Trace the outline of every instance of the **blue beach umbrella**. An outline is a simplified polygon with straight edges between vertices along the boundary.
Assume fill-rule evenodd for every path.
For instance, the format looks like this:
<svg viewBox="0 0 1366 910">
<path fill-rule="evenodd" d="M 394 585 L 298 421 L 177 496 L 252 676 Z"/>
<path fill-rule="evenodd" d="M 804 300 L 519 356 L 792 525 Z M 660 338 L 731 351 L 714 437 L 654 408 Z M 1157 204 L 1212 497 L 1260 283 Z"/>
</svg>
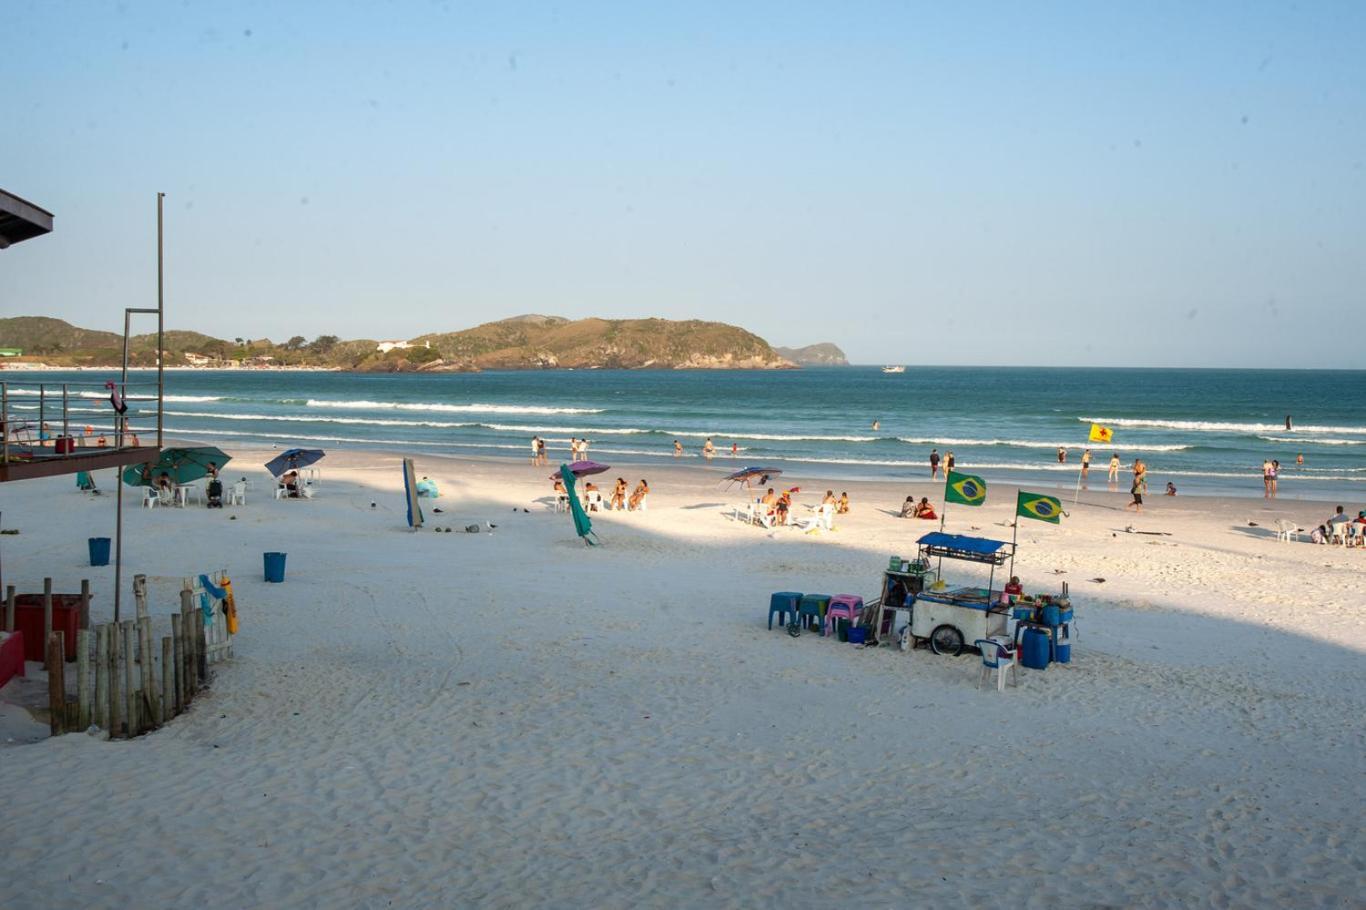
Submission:
<svg viewBox="0 0 1366 910">
<path fill-rule="evenodd" d="M 324 450 L 316 449 L 291 448 L 267 462 L 265 466 L 273 476 L 278 477 L 290 470 L 296 470 L 314 464 L 325 456 Z"/>
</svg>

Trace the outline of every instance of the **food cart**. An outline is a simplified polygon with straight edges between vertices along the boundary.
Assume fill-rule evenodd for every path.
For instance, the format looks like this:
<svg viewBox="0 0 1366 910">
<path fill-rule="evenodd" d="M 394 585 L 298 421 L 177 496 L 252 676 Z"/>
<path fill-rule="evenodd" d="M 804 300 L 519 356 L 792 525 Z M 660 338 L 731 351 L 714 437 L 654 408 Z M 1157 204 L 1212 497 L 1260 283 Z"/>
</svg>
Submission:
<svg viewBox="0 0 1366 910">
<path fill-rule="evenodd" d="M 1001 603 L 1001 592 L 993 589 L 994 569 L 1004 564 L 1013 553 L 1013 545 L 1006 542 L 940 532 L 931 532 L 919 538 L 917 563 L 928 566 L 931 560 L 956 560 L 992 566 L 987 587 L 946 585 L 942 577 L 929 587 L 906 598 L 899 611 L 894 609 L 891 632 L 905 636 L 912 647 L 925 640 L 934 653 L 955 656 L 977 639 L 1009 635 L 1010 607 Z M 909 610 L 908 618 L 901 615 L 903 610 Z"/>
</svg>

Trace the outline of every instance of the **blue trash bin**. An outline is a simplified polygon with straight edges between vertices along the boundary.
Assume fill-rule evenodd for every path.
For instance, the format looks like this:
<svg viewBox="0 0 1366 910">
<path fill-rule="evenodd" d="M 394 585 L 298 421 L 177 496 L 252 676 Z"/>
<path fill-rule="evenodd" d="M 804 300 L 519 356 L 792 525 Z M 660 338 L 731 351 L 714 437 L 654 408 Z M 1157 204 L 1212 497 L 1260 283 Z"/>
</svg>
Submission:
<svg viewBox="0 0 1366 910">
<path fill-rule="evenodd" d="M 107 566 L 110 560 L 111 544 L 111 539 L 106 537 L 93 537 L 88 539 L 89 560 L 91 566 Z"/>
<path fill-rule="evenodd" d="M 275 583 L 281 583 L 285 580 L 286 554 L 281 552 L 266 552 L 264 556 L 264 578 L 266 582 Z"/>
<path fill-rule="evenodd" d="M 1039 628 L 1026 628 L 1022 636 L 1021 649 L 1021 664 L 1029 669 L 1046 670 L 1050 660 L 1050 650 L 1051 636 Z"/>
</svg>

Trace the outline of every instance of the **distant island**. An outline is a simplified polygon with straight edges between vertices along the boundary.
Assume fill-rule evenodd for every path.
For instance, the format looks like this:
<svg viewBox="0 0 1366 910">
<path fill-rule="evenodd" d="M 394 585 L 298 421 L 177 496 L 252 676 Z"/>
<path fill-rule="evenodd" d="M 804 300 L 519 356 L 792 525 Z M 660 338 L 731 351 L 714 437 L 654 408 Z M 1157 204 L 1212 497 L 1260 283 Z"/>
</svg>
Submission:
<svg viewBox="0 0 1366 910">
<path fill-rule="evenodd" d="M 775 353 L 799 366 L 849 366 L 848 360 L 843 350 L 831 342 L 813 344 L 800 348 L 774 347 Z"/>
<path fill-rule="evenodd" d="M 304 368 L 375 372 L 471 372 L 487 369 L 790 369 L 803 365 L 847 364 L 842 351 L 827 343 L 799 349 L 775 349 L 762 338 L 742 328 L 718 322 L 653 319 L 568 319 L 552 316 L 528 315 L 487 323 L 457 332 L 427 334 L 404 340 L 345 340 L 333 335 L 321 335 L 311 340 L 298 335 L 281 342 L 247 338 L 221 339 L 189 330 L 165 331 L 165 366 L 206 368 Z M 87 329 L 50 317 L 23 316 L 0 319 L 0 367 L 39 366 L 77 368 L 119 366 L 122 355 L 122 335 Z M 156 334 L 142 334 L 129 339 L 130 366 L 156 366 Z"/>
</svg>

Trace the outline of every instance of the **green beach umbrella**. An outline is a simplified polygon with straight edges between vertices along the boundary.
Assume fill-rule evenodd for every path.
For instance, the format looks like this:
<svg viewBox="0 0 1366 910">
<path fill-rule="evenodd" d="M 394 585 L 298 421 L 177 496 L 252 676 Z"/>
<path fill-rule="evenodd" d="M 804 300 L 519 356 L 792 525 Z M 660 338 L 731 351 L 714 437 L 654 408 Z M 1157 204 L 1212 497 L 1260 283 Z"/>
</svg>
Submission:
<svg viewBox="0 0 1366 910">
<path fill-rule="evenodd" d="M 596 537 L 592 530 L 591 520 L 583 508 L 576 493 L 576 478 L 569 466 L 562 464 L 560 476 L 565 486 L 571 512 L 577 533 L 587 545 L 593 545 L 597 542 Z"/>
<path fill-rule="evenodd" d="M 197 480 L 207 475 L 212 462 L 220 471 L 232 458 L 217 447 L 207 447 L 169 448 L 162 450 L 159 460 L 153 465 L 131 465 L 122 473 L 123 481 L 130 486 L 151 486 L 162 473 L 167 474 L 173 483 L 179 485 Z"/>
</svg>

